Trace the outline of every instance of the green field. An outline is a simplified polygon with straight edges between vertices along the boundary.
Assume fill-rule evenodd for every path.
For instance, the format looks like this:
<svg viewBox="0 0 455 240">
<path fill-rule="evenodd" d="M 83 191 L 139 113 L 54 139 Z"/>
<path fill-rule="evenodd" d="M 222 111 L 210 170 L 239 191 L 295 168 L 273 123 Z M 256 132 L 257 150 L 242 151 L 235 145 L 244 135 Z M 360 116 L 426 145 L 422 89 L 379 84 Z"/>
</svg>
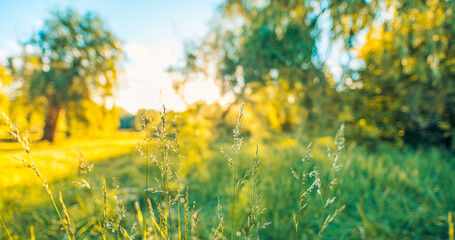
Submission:
<svg viewBox="0 0 455 240">
<path fill-rule="evenodd" d="M 259 144 L 259 156 L 261 160 L 258 175 L 258 188 L 261 196 L 259 206 L 266 209 L 259 222 L 272 222 L 260 234 L 261 239 L 315 239 L 321 227 L 321 220 L 343 205 L 345 209 L 329 224 L 322 235 L 322 239 L 443 239 L 448 237 L 448 215 L 455 203 L 454 156 L 436 148 L 425 150 L 398 149 L 388 145 L 380 146 L 375 153 L 362 147 L 349 144 L 342 150 L 339 161 L 343 168 L 335 174 L 339 184 L 326 191 L 327 195 L 336 196 L 335 202 L 326 208 L 322 207 L 318 194 L 314 191 L 304 200 L 308 204 L 299 217 L 297 237 L 293 220 L 293 213 L 297 208 L 301 187 L 300 182 L 293 177 L 291 168 L 298 172 L 302 170 L 302 159 L 308 148 L 284 137 L 279 137 L 273 142 Z M 120 223 L 130 235 L 142 236 L 135 207 L 135 202 L 143 203 L 145 195 L 145 159 L 131 150 L 133 139 L 126 140 L 82 141 L 78 143 L 89 161 L 94 163 L 94 170 L 86 175 L 77 174 L 77 157 L 71 147 L 38 145 L 34 149 L 39 167 L 49 179 L 54 198 L 58 199 L 58 192 L 62 192 L 74 232 L 77 239 L 101 239 L 103 216 L 103 180 L 107 182 L 108 211 L 115 211 L 115 196 L 122 200 L 126 212 Z M 1 189 L 1 216 L 13 239 L 30 239 L 32 226 L 36 239 L 63 239 L 65 233 L 44 189 L 39 184 L 39 178 L 31 171 L 21 168 L 19 164 L 11 165 L 5 164 L 2 170 L 12 176 L 19 174 L 21 180 L 13 185 L 3 185 Z M 218 148 L 229 149 L 230 139 L 221 139 L 210 144 L 210 158 L 188 161 L 184 160 L 195 156 L 181 157 L 182 168 L 181 183 L 189 188 L 189 203 L 196 202 L 196 209 L 201 209 L 198 231 L 202 240 L 212 238 L 219 221 L 216 214 L 218 198 L 223 206 L 223 214 L 225 223 L 224 234 L 229 237 L 231 230 L 231 171 Z M 253 181 L 248 181 L 239 188 L 236 200 L 236 216 L 234 224 L 237 233 L 247 229 Z M 322 185 L 327 187 L 332 160 L 327 156 L 326 146 L 316 139 L 312 152 L 313 158 L 305 168 L 312 169 L 315 165 L 319 171 Z M 245 138 L 245 143 L 238 155 L 238 169 L 241 176 L 253 165 L 256 143 Z M 178 209 L 183 223 L 184 216 L 183 205 L 171 209 L 168 221 L 171 228 L 168 235 L 178 240 Z M 153 179 L 160 177 L 157 167 L 151 167 L 152 186 L 157 185 Z M 90 185 L 90 189 L 76 187 L 75 181 L 81 182 L 84 178 Z M 149 220 L 149 236 L 154 237 L 157 231 Z M 7 156 L 12 151 L 2 150 L 2 161 L 11 161 Z M 160 143 L 152 141 L 151 151 L 156 152 Z M 178 187 L 175 181 L 168 187 L 174 194 Z M 5 231 L 1 230 L 1 239 L 7 239 Z M 105 232 L 109 239 L 116 234 Z M 175 161 L 177 156 L 170 154 L 171 161 Z M 61 165 L 61 169 L 48 168 Z M 195 233 L 189 229 L 190 238 Z"/>
</svg>

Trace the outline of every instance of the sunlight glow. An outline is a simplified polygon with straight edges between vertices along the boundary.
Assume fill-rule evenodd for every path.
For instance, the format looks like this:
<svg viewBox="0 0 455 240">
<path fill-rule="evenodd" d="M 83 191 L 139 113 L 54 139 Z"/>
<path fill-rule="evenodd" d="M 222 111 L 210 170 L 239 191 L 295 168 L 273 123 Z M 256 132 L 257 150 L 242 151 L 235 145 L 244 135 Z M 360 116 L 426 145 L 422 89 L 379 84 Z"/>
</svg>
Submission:
<svg viewBox="0 0 455 240">
<path fill-rule="evenodd" d="M 220 97 L 219 90 L 212 79 L 209 79 L 205 80 L 198 80 L 188 83 L 183 92 L 186 102 L 191 103 L 202 100 L 207 102 L 208 103 L 212 103 L 219 99 Z"/>
<path fill-rule="evenodd" d="M 220 99 L 219 90 L 212 79 L 202 80 L 198 80 L 189 83 L 183 88 L 184 100 L 173 90 L 171 78 L 165 70 L 174 59 L 171 52 L 173 47 L 173 43 L 167 43 L 154 49 L 150 49 L 143 45 L 138 43 L 130 43 L 125 45 L 125 50 L 128 57 L 121 83 L 117 105 L 124 108 L 129 112 L 134 113 L 139 109 L 144 108 L 159 109 L 163 103 L 170 109 L 177 111 L 182 111 L 186 109 L 186 103 L 190 104 L 196 101 L 202 100 L 208 103 L 212 103 Z M 162 101 L 159 100 L 162 92 Z"/>
</svg>

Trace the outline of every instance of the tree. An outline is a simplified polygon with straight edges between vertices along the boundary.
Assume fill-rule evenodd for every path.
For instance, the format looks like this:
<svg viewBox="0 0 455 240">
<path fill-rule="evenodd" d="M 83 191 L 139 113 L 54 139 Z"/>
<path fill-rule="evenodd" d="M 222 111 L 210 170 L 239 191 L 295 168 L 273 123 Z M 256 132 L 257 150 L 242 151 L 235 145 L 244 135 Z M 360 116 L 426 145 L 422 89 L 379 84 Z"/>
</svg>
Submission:
<svg viewBox="0 0 455 240">
<path fill-rule="evenodd" d="M 455 107 L 454 100 L 454 31 L 453 10 L 455 6 L 454 1 L 376 0 L 367 1 L 361 0 L 294 0 L 278 1 L 226 0 L 220 5 L 219 21 L 201 43 L 187 45 L 185 60 L 181 66 L 173 69 L 183 74 L 174 82 L 177 89 L 192 79 L 213 78 L 224 92 L 234 93 L 237 101 L 250 101 L 251 92 L 260 93 L 259 86 L 280 89 L 288 85 L 297 93 L 279 91 L 284 95 L 290 95 L 300 107 L 300 122 L 306 123 L 305 132 L 316 131 L 336 125 L 341 121 L 358 126 L 351 131 L 360 131 L 357 137 L 363 135 L 377 139 L 440 145 L 454 145 Z M 326 64 L 327 57 L 340 46 L 342 51 L 336 54 L 343 69 L 341 78 L 334 80 Z M 275 106 L 279 109 L 267 111 L 278 116 L 287 116 L 283 101 Z M 259 111 L 266 109 L 262 105 L 253 107 Z M 289 129 L 287 120 L 279 125 Z"/>
<path fill-rule="evenodd" d="M 43 140 L 54 141 L 57 123 L 62 109 L 66 108 L 70 104 L 77 104 L 89 100 L 100 102 L 104 99 L 113 95 L 112 90 L 116 85 L 118 72 L 123 55 L 120 42 L 114 34 L 110 32 L 103 21 L 91 12 L 82 16 L 70 8 L 65 11 L 59 11 L 54 13 L 51 18 L 46 21 L 42 29 L 24 44 L 24 51 L 21 57 L 10 58 L 10 64 L 15 80 L 20 82 L 23 96 L 28 102 L 43 101 L 45 108 L 45 125 L 43 131 Z"/>
<path fill-rule="evenodd" d="M 455 3 L 451 1 L 440 1 L 435 0 L 423 2 L 417 1 L 412 3 L 408 1 L 397 2 L 389 6 L 389 10 L 393 15 L 382 23 L 371 26 L 366 38 L 366 43 L 359 49 L 360 57 L 365 61 L 365 67 L 359 72 L 360 76 L 358 81 L 362 84 L 362 88 L 352 90 L 354 111 L 356 116 L 356 124 L 362 129 L 361 134 L 368 138 L 378 138 L 394 141 L 400 141 L 414 145 L 441 145 L 455 148 L 455 48 L 454 15 Z"/>
<path fill-rule="evenodd" d="M 234 93 L 235 100 L 231 107 L 241 101 L 259 105 L 253 108 L 259 111 L 266 106 L 259 106 L 263 101 L 254 103 L 249 97 L 251 91 L 257 91 L 258 87 L 269 87 L 278 86 L 282 89 L 301 89 L 296 95 L 293 91 L 277 93 L 283 95 L 286 102 L 290 99 L 302 107 L 300 113 L 307 130 L 315 129 L 312 125 L 317 122 L 322 125 L 321 119 L 332 114 L 335 107 L 334 101 L 324 101 L 337 95 L 328 76 L 318 48 L 319 28 L 317 21 L 322 10 L 302 1 L 263 1 L 236 0 L 224 2 L 221 7 L 220 22 L 214 26 L 205 39 L 199 44 L 188 45 L 186 49 L 186 57 L 183 65 L 172 70 L 182 73 L 181 78 L 177 78 L 174 85 L 178 89 L 187 82 L 199 78 L 210 78 L 216 81 L 224 93 Z M 294 121 L 289 118 L 274 116 L 281 119 L 285 122 L 280 123 L 282 130 L 292 130 Z M 289 111 L 279 107 L 283 104 L 275 104 L 279 108 L 274 111 L 269 111 L 281 115 L 289 115 Z"/>
</svg>

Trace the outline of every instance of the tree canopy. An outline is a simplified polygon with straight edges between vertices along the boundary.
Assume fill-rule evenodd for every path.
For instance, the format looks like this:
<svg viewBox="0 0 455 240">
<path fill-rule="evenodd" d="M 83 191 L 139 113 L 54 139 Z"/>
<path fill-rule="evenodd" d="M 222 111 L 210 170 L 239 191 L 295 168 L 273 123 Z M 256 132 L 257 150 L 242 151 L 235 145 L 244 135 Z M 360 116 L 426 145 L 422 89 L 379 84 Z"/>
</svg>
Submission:
<svg viewBox="0 0 455 240">
<path fill-rule="evenodd" d="M 281 125 L 285 126 L 292 122 L 293 127 L 304 124 L 304 129 L 310 134 L 316 127 L 325 128 L 331 125 L 335 127 L 342 122 L 348 123 L 353 134 L 359 139 L 383 139 L 409 143 L 416 142 L 449 145 L 453 144 L 454 114 L 453 58 L 454 46 L 453 10 L 455 6 L 453 1 L 374 0 L 370 1 L 357 0 L 343 1 L 329 0 L 325 1 L 305 0 L 274 1 L 228 0 L 223 3 L 210 32 L 202 41 L 187 44 L 184 62 L 170 69 L 182 74 L 173 81 L 177 90 L 188 81 L 200 78 L 210 78 L 215 80 L 224 92 L 234 93 L 238 101 L 254 101 L 252 96 L 262 92 L 266 95 L 256 102 L 258 111 L 269 110 L 267 114 L 276 114 L 275 119 L 282 119 Z M 263 106 L 269 98 L 275 98 L 269 92 L 259 90 L 271 86 L 279 88 L 283 97 L 273 111 Z M 299 121 L 285 120 L 287 99 L 302 106 L 296 111 L 300 114 Z M 326 59 L 336 56 L 343 69 L 341 77 L 334 77 Z"/>
<path fill-rule="evenodd" d="M 370 26 L 366 39 L 366 43 L 358 49 L 359 57 L 364 60 L 365 67 L 360 71 L 360 77 L 358 81 L 362 83 L 362 88 L 351 92 L 357 103 L 353 103 L 356 109 L 358 125 L 363 129 L 363 133 L 372 137 L 381 137 L 386 139 L 403 140 L 414 145 L 420 143 L 450 146 L 453 142 L 455 123 L 455 36 L 453 14 L 455 3 L 447 1 L 428 1 L 424 3 L 416 3 L 413 7 L 403 8 L 407 2 L 398 2 L 391 6 L 390 17 L 381 24 Z"/>
<path fill-rule="evenodd" d="M 81 15 L 71 9 L 55 12 L 50 19 L 46 20 L 41 30 L 32 36 L 30 40 L 23 44 L 24 51 L 21 56 L 10 58 L 10 64 L 15 81 L 20 82 L 23 95 L 27 102 L 34 103 L 39 102 L 46 109 L 43 139 L 53 141 L 57 123 L 61 110 L 71 105 L 78 106 L 82 111 L 84 107 L 83 102 L 94 101 L 104 105 L 104 99 L 113 95 L 113 90 L 117 83 L 117 77 L 123 55 L 122 44 L 101 19 L 92 13 Z"/>
</svg>

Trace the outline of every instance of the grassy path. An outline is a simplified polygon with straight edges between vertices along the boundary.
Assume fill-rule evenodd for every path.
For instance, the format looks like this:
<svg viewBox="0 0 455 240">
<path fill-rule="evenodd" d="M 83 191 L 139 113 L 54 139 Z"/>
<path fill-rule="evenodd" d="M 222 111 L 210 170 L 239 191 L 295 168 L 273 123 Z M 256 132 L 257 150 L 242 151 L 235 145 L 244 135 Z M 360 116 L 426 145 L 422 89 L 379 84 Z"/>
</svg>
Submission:
<svg viewBox="0 0 455 240">
<path fill-rule="evenodd" d="M 32 154 L 38 167 L 46 178 L 50 181 L 53 181 L 77 175 L 78 163 L 78 154 L 77 149 L 80 149 L 86 161 L 97 162 L 124 155 L 133 152 L 140 137 L 139 134 L 131 133 L 129 134 L 123 134 L 114 138 L 92 139 L 72 139 L 64 140 L 56 144 L 52 144 L 44 142 L 32 143 L 31 148 Z M 18 143 L 6 142 L 1 142 L 0 145 L 0 180 L 0 189 L 17 186 L 32 185 L 39 184 L 35 175 L 30 173 L 30 169 L 24 168 L 20 162 L 15 157 L 23 156 L 23 151 Z"/>
</svg>

